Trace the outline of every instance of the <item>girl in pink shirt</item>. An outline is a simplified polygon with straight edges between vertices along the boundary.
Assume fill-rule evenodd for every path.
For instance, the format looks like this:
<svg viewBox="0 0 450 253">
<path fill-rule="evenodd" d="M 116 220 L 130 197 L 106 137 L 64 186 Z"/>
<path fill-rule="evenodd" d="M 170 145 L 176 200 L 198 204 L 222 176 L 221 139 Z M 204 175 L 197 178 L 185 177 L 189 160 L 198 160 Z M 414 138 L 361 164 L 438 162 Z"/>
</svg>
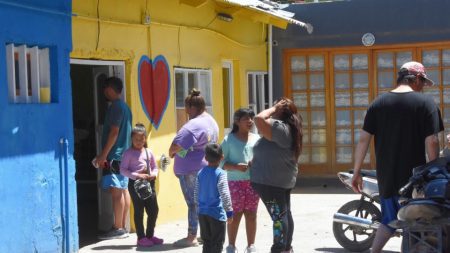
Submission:
<svg viewBox="0 0 450 253">
<path fill-rule="evenodd" d="M 155 180 L 158 174 L 158 168 L 156 164 L 154 156 L 151 151 L 147 148 L 146 138 L 147 138 L 145 126 L 138 123 L 132 130 L 131 136 L 132 142 L 132 147 L 127 150 L 123 153 L 122 160 L 120 166 L 120 173 L 130 179 L 128 186 L 134 209 L 134 219 L 138 241 L 137 242 L 137 246 L 149 247 L 155 245 L 162 244 L 164 240 L 154 236 L 154 230 L 159 209 L 155 192 Z M 143 200 L 139 198 L 134 188 L 134 182 L 138 179 L 145 179 L 150 181 L 151 187 L 154 193 L 153 196 Z M 148 216 L 146 230 L 144 234 L 143 217 L 144 208 Z"/>
</svg>

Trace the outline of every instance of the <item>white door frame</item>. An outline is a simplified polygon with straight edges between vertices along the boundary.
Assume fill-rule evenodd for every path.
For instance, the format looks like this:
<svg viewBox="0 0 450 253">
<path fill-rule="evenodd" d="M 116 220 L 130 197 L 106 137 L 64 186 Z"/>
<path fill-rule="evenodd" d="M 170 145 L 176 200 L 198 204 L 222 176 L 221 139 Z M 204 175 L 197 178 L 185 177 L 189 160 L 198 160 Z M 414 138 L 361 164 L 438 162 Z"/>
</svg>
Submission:
<svg viewBox="0 0 450 253">
<path fill-rule="evenodd" d="M 229 97 L 223 99 L 228 99 L 228 104 L 229 104 L 228 108 L 224 108 L 224 110 L 228 110 L 229 112 L 229 119 L 228 119 L 231 124 L 233 123 L 234 103 L 234 81 L 233 79 L 234 75 L 233 68 L 233 64 L 231 60 L 223 60 L 222 63 L 222 68 L 225 68 L 229 70 L 229 75 L 228 79 L 229 83 L 228 82 L 229 88 L 228 86 Z M 224 128 L 225 130 L 223 131 L 231 131 L 231 129 L 229 126 Z"/>
<path fill-rule="evenodd" d="M 70 64 L 81 65 L 86 65 L 93 66 L 92 79 L 94 83 L 93 87 L 94 97 L 95 124 L 96 146 L 97 155 L 101 152 L 101 134 L 102 130 L 99 125 L 98 110 L 98 88 L 96 84 L 98 76 L 105 72 L 109 76 L 115 76 L 121 79 L 123 83 L 123 88 L 121 97 L 125 102 L 126 98 L 125 67 L 125 63 L 121 61 L 86 60 L 80 59 L 70 59 Z M 111 201 L 109 196 L 109 192 L 105 191 L 100 187 L 98 187 L 97 195 L 98 199 L 99 228 L 103 230 L 109 229 L 111 221 L 113 220 L 113 216 L 112 209 L 108 207 L 111 206 Z M 102 170 L 97 170 L 97 184 L 101 184 Z M 126 227 L 129 228 L 128 217 Z M 102 69 L 104 66 L 104 72 Z"/>
</svg>

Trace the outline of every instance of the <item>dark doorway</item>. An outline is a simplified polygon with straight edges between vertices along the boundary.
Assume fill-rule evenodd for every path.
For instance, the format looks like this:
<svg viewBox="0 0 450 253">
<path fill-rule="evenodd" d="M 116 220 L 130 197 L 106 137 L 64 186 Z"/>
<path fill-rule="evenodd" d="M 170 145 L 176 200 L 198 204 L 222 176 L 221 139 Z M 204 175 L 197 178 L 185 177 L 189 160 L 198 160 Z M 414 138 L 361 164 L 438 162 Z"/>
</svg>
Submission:
<svg viewBox="0 0 450 253">
<path fill-rule="evenodd" d="M 106 78 L 110 76 L 116 76 L 124 81 L 124 63 L 120 61 L 103 61 L 81 60 L 72 59 L 70 72 L 72 83 L 72 89 L 74 136 L 74 157 L 76 169 L 77 196 L 79 239 L 80 247 L 96 242 L 98 233 L 104 231 L 111 229 L 113 222 L 113 215 L 110 192 L 101 188 L 101 177 L 102 171 L 94 168 L 91 162 L 94 158 L 101 150 L 101 139 L 104 119 L 108 103 L 103 93 L 103 85 Z M 122 94 L 125 95 L 125 88 Z"/>
<path fill-rule="evenodd" d="M 97 170 L 92 166 L 91 161 L 97 155 L 98 139 L 96 132 L 96 118 L 97 110 L 99 115 L 98 122 L 102 125 L 104 114 L 107 107 L 107 102 L 100 89 L 95 89 L 93 70 L 96 66 L 86 65 L 81 65 L 71 64 L 71 70 L 73 111 L 74 133 L 74 157 L 76 169 L 77 196 L 78 216 L 79 238 L 80 248 L 97 241 L 99 217 L 98 206 L 98 181 Z M 98 79 L 105 79 L 106 75 Z"/>
</svg>

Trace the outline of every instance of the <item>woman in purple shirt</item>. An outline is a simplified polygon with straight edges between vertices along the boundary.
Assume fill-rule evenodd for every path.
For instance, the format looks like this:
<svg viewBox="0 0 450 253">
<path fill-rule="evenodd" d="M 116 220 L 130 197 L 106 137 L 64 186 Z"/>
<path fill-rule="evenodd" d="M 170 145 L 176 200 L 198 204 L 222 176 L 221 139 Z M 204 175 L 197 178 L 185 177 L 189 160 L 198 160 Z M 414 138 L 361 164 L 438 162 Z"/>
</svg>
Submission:
<svg viewBox="0 0 450 253">
<path fill-rule="evenodd" d="M 200 95 L 200 91 L 193 89 L 185 100 L 185 110 L 189 117 L 189 121 L 179 130 L 170 147 L 169 152 L 170 157 L 174 159 L 174 171 L 179 180 L 184 197 L 188 207 L 188 236 L 179 240 L 174 243 L 174 246 L 181 247 L 198 246 L 197 238 L 198 221 L 197 208 L 194 199 L 194 192 L 196 181 L 198 171 L 202 168 L 207 165 L 204 149 L 208 142 L 218 142 L 218 125 L 211 115 L 206 112 L 206 104 L 204 98 Z"/>
</svg>

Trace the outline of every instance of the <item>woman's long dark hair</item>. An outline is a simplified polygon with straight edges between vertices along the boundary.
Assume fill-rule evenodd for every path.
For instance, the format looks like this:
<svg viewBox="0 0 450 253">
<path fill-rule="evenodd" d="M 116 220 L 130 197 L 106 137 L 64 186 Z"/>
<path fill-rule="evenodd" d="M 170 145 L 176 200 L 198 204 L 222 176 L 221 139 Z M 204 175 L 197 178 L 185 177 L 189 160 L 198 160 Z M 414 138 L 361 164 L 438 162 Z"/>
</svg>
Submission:
<svg viewBox="0 0 450 253">
<path fill-rule="evenodd" d="M 283 98 L 278 99 L 275 103 L 282 101 L 286 102 L 281 109 L 281 114 L 279 119 L 290 126 L 292 134 L 292 148 L 297 162 L 302 150 L 302 141 L 303 137 L 302 126 L 302 120 L 301 116 L 297 112 L 297 108 L 293 102 L 293 101 L 287 98 L 283 97 Z"/>
<path fill-rule="evenodd" d="M 234 121 L 232 127 L 231 133 L 235 133 L 238 132 L 239 128 L 239 127 L 235 122 L 235 121 L 239 121 L 242 118 L 247 116 L 251 118 L 252 119 L 254 118 L 255 114 L 252 109 L 246 108 L 241 108 L 234 112 L 233 119 Z"/>
</svg>

